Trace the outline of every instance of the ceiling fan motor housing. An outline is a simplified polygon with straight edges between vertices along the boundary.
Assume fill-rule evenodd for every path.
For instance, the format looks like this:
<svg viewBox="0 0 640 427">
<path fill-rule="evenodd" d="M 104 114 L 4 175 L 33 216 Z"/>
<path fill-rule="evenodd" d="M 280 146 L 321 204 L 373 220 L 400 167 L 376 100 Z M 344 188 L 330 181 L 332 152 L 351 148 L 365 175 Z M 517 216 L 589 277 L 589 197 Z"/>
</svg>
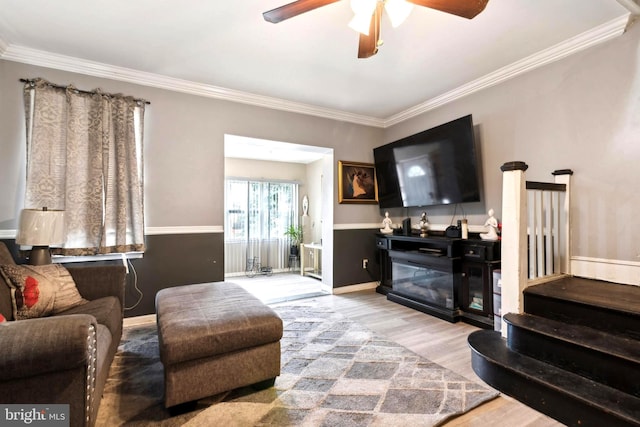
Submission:
<svg viewBox="0 0 640 427">
<path fill-rule="evenodd" d="M 379 39 L 380 31 L 380 23 L 383 9 L 387 11 L 394 27 L 406 19 L 412 7 L 409 3 L 470 19 L 474 18 L 485 9 L 489 0 L 351 0 L 351 5 L 356 15 L 350 24 L 352 28 L 356 27 L 360 34 L 358 53 L 358 58 L 367 58 L 376 54 L 383 41 Z M 277 23 L 321 7 L 340 1 L 341 0 L 298 0 L 263 13 L 264 19 L 269 22 Z M 369 18 L 369 26 L 367 31 L 366 22 Z"/>
</svg>

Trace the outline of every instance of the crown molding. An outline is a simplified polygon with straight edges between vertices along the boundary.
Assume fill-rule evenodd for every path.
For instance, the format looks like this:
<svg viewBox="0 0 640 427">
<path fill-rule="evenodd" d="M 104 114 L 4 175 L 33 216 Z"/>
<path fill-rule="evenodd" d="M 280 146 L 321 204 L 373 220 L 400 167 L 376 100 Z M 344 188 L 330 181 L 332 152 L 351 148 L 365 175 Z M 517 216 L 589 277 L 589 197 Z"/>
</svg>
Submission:
<svg viewBox="0 0 640 427">
<path fill-rule="evenodd" d="M 397 114 L 385 120 L 384 127 L 389 127 L 479 91 L 490 87 L 532 70 L 576 53 L 593 46 L 608 41 L 621 35 L 625 32 L 631 16 L 627 14 L 585 32 L 549 48 L 536 53 L 484 76 Z"/>
<path fill-rule="evenodd" d="M 9 45 L 7 42 L 0 37 L 0 58 L 2 58 L 7 49 L 8 49 Z"/>
<path fill-rule="evenodd" d="M 206 97 L 241 103 L 295 113 L 310 115 L 329 119 L 376 127 L 383 127 L 385 120 L 376 118 L 302 103 L 293 102 L 282 99 L 264 96 L 161 75 L 82 59 L 74 57 L 47 52 L 18 45 L 8 45 L 4 51 L 0 51 L 0 58 L 12 61 L 114 80 Z"/>
<path fill-rule="evenodd" d="M 639 0 L 617 0 L 619 4 L 626 8 L 631 14 L 636 15 L 640 15 L 640 5 L 638 1 Z"/>
<path fill-rule="evenodd" d="M 449 103 L 527 72 L 622 35 L 625 31 L 632 15 L 627 14 L 530 56 L 387 118 L 383 119 L 269 97 L 136 70 L 43 51 L 8 43 L 0 39 L 0 58 L 7 60 L 131 83 L 146 86 L 256 106 L 374 127 L 387 128 Z M 636 4 L 634 0 L 620 0 L 623 2 Z"/>
</svg>

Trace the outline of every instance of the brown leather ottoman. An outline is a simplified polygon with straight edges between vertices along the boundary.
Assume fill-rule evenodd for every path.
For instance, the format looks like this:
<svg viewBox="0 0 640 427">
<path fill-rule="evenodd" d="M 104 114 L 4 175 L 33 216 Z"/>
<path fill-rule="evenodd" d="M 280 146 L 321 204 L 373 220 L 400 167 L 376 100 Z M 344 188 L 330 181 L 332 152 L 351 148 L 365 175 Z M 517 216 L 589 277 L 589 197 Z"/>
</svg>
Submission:
<svg viewBox="0 0 640 427">
<path fill-rule="evenodd" d="M 283 331 L 282 321 L 274 311 L 238 285 L 227 282 L 216 282 L 181 286 L 163 289 L 158 292 L 155 299 L 160 353 L 161 360 L 164 366 L 165 392 L 165 407 L 170 407 L 245 386 L 257 384 L 262 387 L 272 386 L 280 371 L 280 341 Z"/>
</svg>

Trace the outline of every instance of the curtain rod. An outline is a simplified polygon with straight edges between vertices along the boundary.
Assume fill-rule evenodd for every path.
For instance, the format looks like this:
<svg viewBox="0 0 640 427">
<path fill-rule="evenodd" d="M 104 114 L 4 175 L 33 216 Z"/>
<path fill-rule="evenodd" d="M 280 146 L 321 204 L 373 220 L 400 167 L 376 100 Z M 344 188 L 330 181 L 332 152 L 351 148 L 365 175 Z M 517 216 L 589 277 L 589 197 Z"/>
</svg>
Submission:
<svg viewBox="0 0 640 427">
<path fill-rule="evenodd" d="M 87 94 L 95 94 L 99 92 L 93 91 L 88 91 L 75 88 L 73 89 L 77 91 L 77 92 Z M 68 88 L 68 86 L 58 85 L 48 82 L 46 82 L 49 86 L 57 88 L 64 89 Z M 23 83 L 27 83 L 34 84 L 36 80 L 32 79 L 26 79 L 22 78 L 18 80 Z M 148 105 L 152 104 L 148 101 L 143 99 L 133 99 L 137 102 L 142 102 Z"/>
<path fill-rule="evenodd" d="M 239 176 L 224 176 L 225 180 L 247 181 L 264 183 L 285 184 L 294 184 L 301 185 L 303 182 L 299 180 L 275 179 L 261 178 L 255 178 Z M 242 160 L 249 160 L 247 159 L 239 159 Z"/>
</svg>

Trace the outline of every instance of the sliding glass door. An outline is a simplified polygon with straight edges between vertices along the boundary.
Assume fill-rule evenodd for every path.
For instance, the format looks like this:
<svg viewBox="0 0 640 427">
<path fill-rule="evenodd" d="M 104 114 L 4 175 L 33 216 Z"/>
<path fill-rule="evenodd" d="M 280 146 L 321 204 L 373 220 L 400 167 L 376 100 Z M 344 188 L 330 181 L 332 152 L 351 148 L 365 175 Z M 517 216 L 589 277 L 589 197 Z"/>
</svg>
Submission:
<svg viewBox="0 0 640 427">
<path fill-rule="evenodd" d="M 288 268 L 289 256 L 289 239 L 283 234 L 290 224 L 297 225 L 297 216 L 298 184 L 289 182 L 274 182 L 237 179 L 226 179 L 225 200 L 225 273 L 230 275 L 244 272 L 249 263 L 256 261 L 263 267 L 270 267 L 274 272 Z"/>
</svg>

